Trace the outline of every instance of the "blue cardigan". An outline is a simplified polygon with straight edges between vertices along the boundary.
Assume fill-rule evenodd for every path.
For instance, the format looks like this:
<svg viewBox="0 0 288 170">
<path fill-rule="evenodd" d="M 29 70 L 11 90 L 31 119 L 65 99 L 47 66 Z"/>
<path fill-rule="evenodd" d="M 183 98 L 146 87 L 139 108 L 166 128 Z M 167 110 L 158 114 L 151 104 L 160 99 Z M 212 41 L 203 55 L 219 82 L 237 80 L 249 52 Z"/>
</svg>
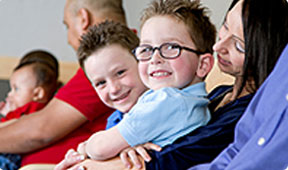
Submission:
<svg viewBox="0 0 288 170">
<path fill-rule="evenodd" d="M 191 170 L 237 170 L 284 170 L 288 170 L 288 135 L 287 131 L 288 127 L 288 76 L 287 77 L 288 69 L 287 65 L 288 61 L 288 44 L 280 57 L 273 71 L 261 86 L 237 125 L 235 131 L 235 137 L 234 142 L 229 145 L 212 163 L 191 168 Z"/>
</svg>

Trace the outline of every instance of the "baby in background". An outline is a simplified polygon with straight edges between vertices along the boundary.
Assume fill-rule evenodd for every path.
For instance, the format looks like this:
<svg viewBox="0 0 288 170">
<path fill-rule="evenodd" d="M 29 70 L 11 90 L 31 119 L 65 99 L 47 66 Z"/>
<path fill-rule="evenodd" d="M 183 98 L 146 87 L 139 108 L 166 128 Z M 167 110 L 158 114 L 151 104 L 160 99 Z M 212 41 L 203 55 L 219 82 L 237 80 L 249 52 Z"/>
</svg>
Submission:
<svg viewBox="0 0 288 170">
<path fill-rule="evenodd" d="M 116 156 L 119 152 L 128 147 L 151 142 L 162 147 L 172 143 L 179 138 L 201 126 L 206 125 L 210 118 L 207 95 L 205 87 L 204 79 L 211 69 L 214 62 L 212 54 L 213 52 L 212 47 L 215 41 L 216 30 L 206 14 L 205 9 L 200 7 L 199 1 L 179 0 L 181 1 L 167 0 L 165 1 L 154 1 L 151 7 L 147 8 L 142 20 L 140 44 L 134 51 L 135 56 L 139 62 L 138 67 L 140 76 L 145 85 L 150 89 L 141 96 L 138 101 L 118 125 L 108 130 L 96 133 L 89 138 L 81 147 L 80 152 L 96 160 L 104 160 Z M 113 99 L 111 96 L 103 97 L 99 91 L 105 87 L 106 81 L 96 78 L 98 75 L 94 72 L 95 68 L 104 67 L 108 63 L 101 63 L 100 59 L 95 62 L 97 58 L 104 57 L 108 54 L 103 50 L 94 51 L 98 41 L 102 38 L 106 39 L 107 32 L 96 36 L 98 28 L 95 28 L 84 35 L 78 53 L 80 62 L 92 84 L 103 101 L 110 98 Z M 126 101 L 124 97 L 117 101 L 119 102 Z M 94 40 L 86 41 L 95 36 Z M 114 56 L 118 55 L 116 50 Z M 99 27 L 104 27 L 101 23 Z M 118 88 L 117 84 L 113 87 Z"/>
<path fill-rule="evenodd" d="M 28 53 L 21 59 L 19 63 L 15 68 L 10 78 L 10 87 L 11 89 L 8 94 L 5 103 L 2 103 L 2 107 L 0 111 L 4 117 L 1 118 L 1 122 L 5 122 L 12 119 L 19 118 L 23 115 L 27 114 L 32 113 L 43 108 L 54 95 L 57 89 L 58 85 L 58 62 L 56 58 L 51 54 L 45 51 L 37 50 Z"/>
<path fill-rule="evenodd" d="M 58 70 L 58 62 L 56 58 L 51 54 L 45 51 L 40 50 L 36 50 L 28 53 L 22 58 L 19 63 L 15 68 L 10 78 L 10 87 L 11 89 L 6 98 L 6 102 L 2 102 L 2 107 L 1 105 L 0 112 L 4 115 L 0 120 L 0 127 L 3 127 L 15 122 L 22 116 L 32 113 L 41 109 L 48 103 L 55 93 L 59 85 L 58 81 L 57 81 L 59 73 Z M 0 169 L 4 169 L 15 170 L 19 169 L 21 164 L 21 155 L 5 153 L 1 153 L 0 156 L 1 163 L 0 165 Z"/>
</svg>

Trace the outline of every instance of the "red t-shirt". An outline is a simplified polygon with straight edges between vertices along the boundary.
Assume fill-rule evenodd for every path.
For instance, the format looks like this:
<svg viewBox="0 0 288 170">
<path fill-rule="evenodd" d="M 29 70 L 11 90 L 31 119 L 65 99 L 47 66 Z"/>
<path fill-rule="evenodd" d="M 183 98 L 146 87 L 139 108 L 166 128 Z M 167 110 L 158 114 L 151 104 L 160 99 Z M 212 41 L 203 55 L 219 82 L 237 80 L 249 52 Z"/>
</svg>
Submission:
<svg viewBox="0 0 288 170">
<path fill-rule="evenodd" d="M 55 143 L 37 151 L 33 152 L 29 154 L 23 155 L 22 160 L 22 166 L 29 164 L 38 163 L 57 163 L 61 161 L 64 157 L 68 149 L 72 148 L 77 149 L 78 144 L 84 141 L 90 137 L 94 133 L 100 130 L 105 129 L 106 121 L 107 117 L 114 111 L 105 105 L 104 105 L 99 98 L 89 81 L 86 77 L 84 71 L 80 68 L 71 80 L 64 86 L 59 90 L 55 97 L 69 104 L 81 112 L 89 121 L 88 121 L 80 127 L 62 139 Z"/>
<path fill-rule="evenodd" d="M 32 101 L 33 102 L 30 102 L 21 107 L 20 107 L 15 110 L 8 113 L 5 117 L 1 118 L 1 122 L 3 122 L 13 119 L 17 119 L 24 115 L 29 115 L 27 114 L 33 113 L 37 111 L 42 109 L 47 103 L 40 103 Z"/>
</svg>

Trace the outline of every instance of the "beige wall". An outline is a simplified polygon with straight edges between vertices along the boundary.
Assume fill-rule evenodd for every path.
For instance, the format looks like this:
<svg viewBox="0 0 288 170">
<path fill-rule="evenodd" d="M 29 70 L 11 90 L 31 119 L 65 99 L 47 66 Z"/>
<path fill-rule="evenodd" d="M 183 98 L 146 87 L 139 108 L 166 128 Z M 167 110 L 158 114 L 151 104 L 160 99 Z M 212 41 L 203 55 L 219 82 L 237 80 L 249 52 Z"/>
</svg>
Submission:
<svg viewBox="0 0 288 170">
<path fill-rule="evenodd" d="M 18 57 L 22 56 L 29 51 L 33 49 L 45 49 L 56 55 L 59 60 L 66 61 L 77 61 L 75 53 L 71 47 L 67 44 L 66 35 L 66 30 L 63 24 L 63 11 L 65 0 L 0 0 L 0 19 L 1 23 L 0 36 L 0 56 L 9 56 Z M 142 11 L 151 0 L 122 0 L 127 13 L 128 25 L 133 28 L 139 29 L 139 19 Z M 222 21 L 226 10 L 231 0 L 200 0 L 204 5 L 211 9 L 211 14 L 212 22 L 216 24 L 218 29 Z"/>
<path fill-rule="evenodd" d="M 60 79 L 65 82 L 71 77 L 78 67 L 75 53 L 67 43 L 66 38 L 66 31 L 62 22 L 63 18 L 63 11 L 65 0 L 39 0 L 35 1 L 11 0 L 0 0 L 0 19 L 1 23 L 0 38 L 0 78 L 8 78 L 11 73 L 13 68 L 19 57 L 23 56 L 28 51 L 35 49 L 45 49 L 56 55 L 61 62 L 60 73 Z M 124 8 L 125 8 L 129 26 L 139 30 L 139 19 L 142 11 L 152 0 L 123 0 Z M 227 9 L 232 0 L 201 0 L 204 6 L 209 7 L 212 21 L 216 26 L 219 29 Z M 208 84 L 207 86 L 208 90 L 220 83 L 225 82 L 231 83 L 231 79 L 219 73 L 219 71 L 216 66 L 211 76 L 208 76 L 207 80 Z"/>
</svg>

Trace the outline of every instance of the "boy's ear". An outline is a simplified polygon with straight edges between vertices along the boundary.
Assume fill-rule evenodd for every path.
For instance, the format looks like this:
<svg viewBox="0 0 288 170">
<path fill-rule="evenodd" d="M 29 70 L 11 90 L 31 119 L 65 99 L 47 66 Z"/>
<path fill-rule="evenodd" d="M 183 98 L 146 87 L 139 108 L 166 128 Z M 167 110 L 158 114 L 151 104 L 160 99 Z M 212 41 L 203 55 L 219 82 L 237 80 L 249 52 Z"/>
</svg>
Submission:
<svg viewBox="0 0 288 170">
<path fill-rule="evenodd" d="M 81 29 L 85 31 L 87 30 L 91 23 L 90 14 L 88 10 L 84 8 L 80 8 L 78 12 L 78 16 L 80 21 Z"/>
<path fill-rule="evenodd" d="M 205 78 L 207 75 L 211 70 L 214 64 L 214 59 L 213 55 L 209 53 L 204 53 L 206 54 L 203 54 L 199 56 L 199 60 L 198 67 L 196 72 L 197 76 L 201 78 Z"/>
<path fill-rule="evenodd" d="M 45 95 L 45 89 L 41 86 L 37 86 L 33 91 L 33 101 L 39 102 L 43 100 Z"/>
</svg>

